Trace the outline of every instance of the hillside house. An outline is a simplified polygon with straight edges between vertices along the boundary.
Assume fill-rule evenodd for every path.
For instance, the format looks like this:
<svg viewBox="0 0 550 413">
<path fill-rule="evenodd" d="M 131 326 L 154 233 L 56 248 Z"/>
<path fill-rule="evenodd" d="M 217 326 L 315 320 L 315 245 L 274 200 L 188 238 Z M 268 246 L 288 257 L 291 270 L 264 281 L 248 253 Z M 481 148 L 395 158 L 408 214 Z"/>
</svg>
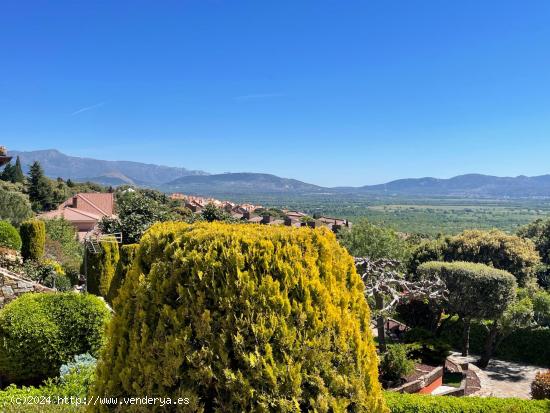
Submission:
<svg viewBox="0 0 550 413">
<path fill-rule="evenodd" d="M 83 240 L 88 233 L 97 229 L 98 222 L 104 217 L 110 217 L 114 215 L 115 202 L 113 193 L 78 193 L 61 204 L 57 209 L 40 214 L 39 218 L 44 219 L 48 219 L 63 218 L 70 222 L 74 225 L 78 232 L 79 239 Z"/>
</svg>

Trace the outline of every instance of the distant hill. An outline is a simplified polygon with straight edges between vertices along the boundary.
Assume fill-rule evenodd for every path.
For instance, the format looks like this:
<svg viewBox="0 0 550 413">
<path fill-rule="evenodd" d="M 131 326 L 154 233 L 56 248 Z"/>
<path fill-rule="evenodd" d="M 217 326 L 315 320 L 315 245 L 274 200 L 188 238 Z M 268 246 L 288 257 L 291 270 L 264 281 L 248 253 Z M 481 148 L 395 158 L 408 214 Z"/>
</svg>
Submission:
<svg viewBox="0 0 550 413">
<path fill-rule="evenodd" d="M 10 151 L 11 157 L 20 156 L 24 170 L 28 171 L 29 165 L 36 160 L 40 162 L 48 176 L 54 178 L 59 177 L 83 181 L 88 180 L 106 185 L 114 185 L 131 184 L 156 188 L 169 192 L 193 193 L 202 195 L 261 194 L 284 194 L 301 195 L 326 193 L 356 195 L 415 196 L 446 196 L 488 198 L 550 198 L 550 175 L 533 176 L 500 177 L 478 174 L 462 175 L 447 179 L 440 179 L 431 177 L 395 180 L 385 184 L 356 187 L 347 187 L 327 188 L 295 180 L 262 173 L 236 173 L 214 174 L 177 167 L 172 167 L 128 161 L 109 161 L 70 156 L 53 149 L 27 152 Z"/>
<path fill-rule="evenodd" d="M 204 171 L 195 171 L 177 167 L 172 167 L 128 161 L 107 161 L 66 155 L 54 149 L 26 152 L 10 151 L 11 157 L 20 156 L 23 167 L 26 173 L 30 165 L 35 161 L 39 161 L 48 176 L 54 178 L 61 177 L 65 179 L 82 180 L 88 180 L 107 185 L 133 184 L 147 186 L 157 186 L 181 177 L 191 175 L 206 175 Z"/>
<path fill-rule="evenodd" d="M 472 197 L 518 198 L 531 197 L 550 197 L 550 175 L 544 175 L 532 177 L 523 176 L 511 177 L 500 177 L 477 174 L 466 174 L 447 179 L 430 178 L 404 179 L 392 181 L 385 184 L 366 186 L 352 189 L 352 192 L 393 195 L 418 196 L 449 196 Z M 350 188 L 341 188 L 341 190 L 350 190 Z"/>
<path fill-rule="evenodd" d="M 306 183 L 293 179 L 281 178 L 271 174 L 255 173 L 227 173 L 202 176 L 187 176 L 176 179 L 161 187 L 166 190 L 191 193 L 198 193 L 207 195 L 224 194 L 269 194 L 286 193 L 299 194 L 314 193 L 326 191 L 326 188 Z"/>
</svg>

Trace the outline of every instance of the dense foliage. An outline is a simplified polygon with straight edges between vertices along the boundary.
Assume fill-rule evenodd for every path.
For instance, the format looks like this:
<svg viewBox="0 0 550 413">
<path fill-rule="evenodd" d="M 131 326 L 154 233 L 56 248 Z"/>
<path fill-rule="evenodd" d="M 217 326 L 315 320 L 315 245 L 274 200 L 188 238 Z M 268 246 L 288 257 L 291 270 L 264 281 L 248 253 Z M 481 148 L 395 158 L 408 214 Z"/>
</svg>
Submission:
<svg viewBox="0 0 550 413">
<path fill-rule="evenodd" d="M 99 242 L 99 251 L 92 253 L 86 250 L 87 260 L 87 288 L 88 292 L 104 297 L 108 296 L 111 286 L 111 282 L 115 274 L 120 257 L 118 244 L 113 240 L 105 240 Z"/>
<path fill-rule="evenodd" d="M 134 190 L 129 188 L 117 191 L 116 196 L 116 218 L 104 218 L 100 223 L 100 227 L 103 233 L 107 234 L 121 232 L 123 237 L 123 244 L 129 244 L 139 242 L 142 235 L 149 227 L 155 223 L 174 219 L 175 215 L 171 210 L 169 206 L 169 200 L 165 195 L 155 191 L 139 190 Z"/>
<path fill-rule="evenodd" d="M 52 186 L 49 180 L 45 175 L 43 170 L 39 162 L 35 162 L 30 166 L 29 177 L 29 185 L 28 192 L 32 207 L 37 212 L 50 210 L 56 207 L 56 203 L 53 195 Z"/>
<path fill-rule="evenodd" d="M 6 181 L 13 183 L 24 183 L 25 177 L 23 173 L 19 156 L 17 156 L 16 161 L 14 166 L 10 163 L 5 165 L 4 169 L 0 175 L 0 179 Z"/>
<path fill-rule="evenodd" d="M 380 369 L 381 377 L 385 380 L 393 382 L 396 382 L 413 372 L 417 360 L 413 359 L 409 357 L 409 346 L 402 344 L 394 344 L 388 346 L 386 351 L 381 355 L 380 364 Z"/>
<path fill-rule="evenodd" d="M 76 355 L 84 353 L 96 354 L 102 344 L 104 329 L 110 314 L 103 302 L 95 296 L 70 293 L 59 293 L 55 294 L 37 293 L 24 295 L 5 306 L 0 312 L 0 371 L 4 380 L 8 382 L 38 382 L 45 378 L 54 376 L 62 364 Z"/>
<path fill-rule="evenodd" d="M 412 271 L 420 264 L 427 261 L 465 261 L 485 264 L 512 273 L 516 278 L 519 285 L 526 285 L 529 279 L 535 275 L 536 267 L 541 261 L 532 241 L 508 234 L 498 230 L 485 231 L 475 230 L 468 230 L 458 235 L 420 244 L 412 253 L 411 264 Z"/>
<path fill-rule="evenodd" d="M 537 278 L 540 285 L 545 288 L 550 289 L 550 219 L 538 219 L 533 222 L 525 226 L 520 228 L 517 232 L 518 235 L 525 238 L 531 239 L 534 243 L 543 263 L 537 270 Z"/>
<path fill-rule="evenodd" d="M 46 235 L 45 224 L 42 220 L 30 220 L 22 223 L 20 227 L 20 233 L 22 241 L 21 254 L 24 260 L 40 260 L 44 256 Z"/>
<path fill-rule="evenodd" d="M 495 357 L 501 360 L 519 362 L 541 366 L 545 366 L 550 367 L 550 336 L 550 328 L 516 328 L 503 338 L 499 345 L 495 350 Z M 454 318 L 452 320 L 444 324 L 441 334 L 441 338 L 451 345 L 454 349 L 459 349 L 463 330 L 463 322 Z M 470 349 L 472 353 L 480 354 L 483 352 L 488 332 L 484 322 L 480 321 L 474 321 L 471 326 L 470 341 Z"/>
<path fill-rule="evenodd" d="M 464 320 L 464 328 L 462 340 L 462 355 L 467 355 L 469 351 L 469 344 L 470 324 L 472 319 L 484 319 L 495 320 L 502 316 L 515 298 L 516 283 L 515 279 L 510 273 L 481 264 L 456 261 L 451 263 L 431 261 L 420 265 L 417 271 L 421 277 L 427 278 L 437 276 L 445 282 L 449 293 L 445 305 L 448 312 L 457 315 Z"/>
<path fill-rule="evenodd" d="M 95 358 L 87 354 L 78 355 L 60 368 L 58 377 L 46 379 L 39 387 L 29 386 L 18 387 L 12 384 L 0 392 L 0 405 L 3 413 L 50 412 L 62 413 L 85 412 L 85 400 L 94 377 L 95 365 Z M 68 403 L 72 397 L 72 403 Z"/>
<path fill-rule="evenodd" d="M 485 398 L 477 397 L 463 397 L 435 396 L 412 394 L 402 394 L 394 392 L 386 392 L 385 397 L 391 413 L 545 413 L 549 411 L 550 407 L 550 401 L 537 401 L 489 397 Z"/>
<path fill-rule="evenodd" d="M 550 264 L 550 219 L 537 219 L 529 224 L 518 229 L 517 234 L 518 236 L 531 239 L 534 243 L 543 263 Z"/>
<path fill-rule="evenodd" d="M 120 251 L 120 257 L 118 261 L 114 275 L 111 281 L 108 294 L 105 299 L 111 304 L 118 294 L 119 289 L 122 285 L 127 273 L 130 269 L 139 247 L 139 244 L 129 244 L 121 246 Z"/>
<path fill-rule="evenodd" d="M 329 231 L 252 225 L 164 223 L 155 225 L 142 238 L 136 259 L 114 303 L 115 315 L 109 329 L 109 343 L 100 360 L 94 394 L 116 396 L 135 394 L 185 396 L 191 399 L 190 411 L 257 411 L 386 412 L 377 375 L 377 359 L 370 329 L 370 312 L 364 297 L 362 281 L 355 271 L 354 262 Z M 95 406 L 95 411 L 107 411 L 107 406 Z"/>
<path fill-rule="evenodd" d="M 409 248 L 407 242 L 394 231 L 392 229 L 372 224 L 366 220 L 361 220 L 353 225 L 351 229 L 345 229 L 339 232 L 338 237 L 340 242 L 349 252 L 352 256 L 361 257 L 365 256 L 374 260 L 382 258 L 394 259 L 402 262 L 407 260 Z"/>
<path fill-rule="evenodd" d="M 428 277 L 435 274 L 445 281 L 449 292 L 446 306 L 449 312 L 465 318 L 493 319 L 500 316 L 507 308 L 515 295 L 516 281 L 510 273 L 481 264 L 457 261 L 452 263 L 442 262 L 430 262 L 422 264 L 417 270 L 422 277 Z"/>
<path fill-rule="evenodd" d="M 531 385 L 531 394 L 533 399 L 538 400 L 546 399 L 550 399 L 550 371 L 545 372 L 541 372 L 537 373 L 535 378 Z"/>
<path fill-rule="evenodd" d="M 30 218 L 33 214 L 28 196 L 23 192 L 24 188 L 22 184 L 15 185 L 0 181 L 0 220 L 4 220 L 9 222 L 13 225 L 18 226 L 24 221 Z"/>
<path fill-rule="evenodd" d="M 3 247 L 18 251 L 21 249 L 22 241 L 19 232 L 9 223 L 5 221 L 0 221 L 0 247 Z"/>
<path fill-rule="evenodd" d="M 46 238 L 45 251 L 45 256 L 60 263 L 67 272 L 76 272 L 80 270 L 83 254 L 83 246 L 78 240 L 76 230 L 72 223 L 64 219 L 50 219 L 45 221 Z"/>
</svg>

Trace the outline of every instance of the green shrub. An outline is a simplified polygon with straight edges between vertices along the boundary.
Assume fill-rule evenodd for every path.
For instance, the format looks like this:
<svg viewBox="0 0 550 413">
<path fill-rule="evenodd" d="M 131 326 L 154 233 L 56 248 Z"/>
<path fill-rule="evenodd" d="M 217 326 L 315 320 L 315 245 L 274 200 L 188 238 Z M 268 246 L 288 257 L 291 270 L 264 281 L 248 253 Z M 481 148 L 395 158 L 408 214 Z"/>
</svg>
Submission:
<svg viewBox="0 0 550 413">
<path fill-rule="evenodd" d="M 191 402 L 186 411 L 282 412 L 323 411 L 386 412 L 377 373 L 377 358 L 370 328 L 370 312 L 364 296 L 364 286 L 355 269 L 354 262 L 329 230 L 202 222 L 192 225 L 177 223 L 156 224 L 143 236 L 135 261 L 114 302 L 115 315 L 109 329 L 108 344 L 99 361 L 93 395 L 127 396 L 138 394 L 157 396 L 188 397 Z M 108 406 L 94 406 L 94 411 L 109 411 Z"/>
<path fill-rule="evenodd" d="M 388 345 L 386 352 L 382 354 L 380 362 L 380 369 L 381 375 L 385 380 L 393 382 L 397 381 L 412 373 L 416 364 L 416 360 L 409 358 L 409 352 L 412 347 L 402 344 L 394 344 L 392 345 Z"/>
<path fill-rule="evenodd" d="M 46 233 L 45 256 L 55 260 L 62 264 L 66 271 L 71 272 L 78 272 L 82 263 L 83 253 L 83 246 L 78 240 L 76 230 L 72 223 L 64 219 L 50 219 L 45 221 L 46 229 Z"/>
<path fill-rule="evenodd" d="M 75 356 L 75 360 L 61 367 L 60 372 L 60 376 L 53 379 L 47 379 L 43 384 L 38 387 L 28 386 L 18 387 L 11 385 L 5 389 L 0 391 L 0 406 L 3 412 L 13 413 L 26 412 L 83 412 L 85 409 L 84 402 L 84 398 L 88 396 L 89 389 L 94 378 L 95 364 L 95 359 L 88 355 Z M 68 401 L 73 396 L 73 403 L 71 404 L 60 402 L 59 398 L 67 398 Z M 24 400 L 33 403 L 20 404 Z M 78 397 L 80 400 L 80 406 L 76 402 Z M 16 403 L 18 398 L 20 403 Z"/>
<path fill-rule="evenodd" d="M 537 373 L 534 380 L 531 385 L 531 394 L 533 399 L 538 400 L 546 399 L 550 399 L 550 371 L 545 372 L 541 372 Z"/>
<path fill-rule="evenodd" d="M 20 251 L 22 243 L 21 238 L 18 231 L 9 223 L 5 221 L 0 221 L 0 247 L 3 247 L 18 251 Z"/>
<path fill-rule="evenodd" d="M 467 230 L 455 236 L 422 243 L 413 251 L 409 266 L 410 270 L 414 272 L 421 263 L 432 261 L 462 261 L 479 263 L 507 271 L 515 276 L 520 286 L 526 285 L 530 279 L 534 278 L 535 274 L 540 263 L 540 257 L 532 240 L 517 237 L 496 229 L 487 231 L 479 230 Z"/>
<path fill-rule="evenodd" d="M 461 341 L 462 345 L 462 355 L 468 355 L 471 323 L 472 319 L 483 319 L 494 320 L 500 318 L 515 298 L 516 282 L 514 276 L 506 271 L 496 269 L 480 263 L 458 262 L 428 262 L 418 266 L 417 273 L 419 277 L 427 279 L 436 276 L 444 281 L 448 290 L 448 295 L 443 305 L 450 314 L 456 314 L 464 320 L 464 328 Z"/>
<path fill-rule="evenodd" d="M 532 299 L 534 312 L 534 317 L 538 325 L 550 327 L 550 292 L 542 290 L 535 293 Z"/>
<path fill-rule="evenodd" d="M 524 400 L 509 398 L 500 398 L 462 397 L 436 396 L 413 394 L 402 394 L 394 392 L 386 392 L 385 396 L 387 404 L 390 409 L 391 413 L 547 413 L 550 409 L 550 401 L 542 401 Z"/>
<path fill-rule="evenodd" d="M 0 312 L 0 372 L 6 382 L 19 382 L 34 383 L 57 374 L 61 364 L 70 360 L 75 355 L 85 353 L 96 354 L 102 344 L 105 325 L 109 317 L 109 312 L 103 301 L 92 295 L 69 293 L 60 293 L 54 294 L 38 293 L 36 294 L 26 294 L 6 305 Z"/>
<path fill-rule="evenodd" d="M 22 223 L 20 229 L 20 233 L 22 241 L 21 253 L 24 260 L 40 260 L 44 254 L 46 234 L 44 221 L 38 220 L 30 220 Z"/>
<path fill-rule="evenodd" d="M 425 364 L 432 365 L 443 365 L 445 360 L 450 354 L 451 347 L 448 343 L 441 339 L 436 337 L 432 332 L 422 328 L 414 328 L 407 331 L 404 335 L 403 339 L 405 343 L 414 345 L 414 349 L 409 353 L 411 357 L 419 359 Z"/>
<path fill-rule="evenodd" d="M 447 306 L 451 312 L 463 317 L 481 318 L 492 319 L 499 317 L 512 301 L 515 296 L 516 283 L 514 278 L 509 272 L 493 268 L 486 265 L 467 262 L 460 262 L 428 262 L 418 266 L 418 272 L 422 278 L 427 278 L 434 275 L 440 276 L 449 290 Z"/>
<path fill-rule="evenodd" d="M 107 302 L 112 303 L 114 299 L 118 294 L 118 291 L 122 284 L 130 268 L 138 250 L 139 244 L 128 244 L 124 245 L 120 248 L 120 257 L 116 269 L 115 273 L 111 282 L 109 292 L 107 296 Z"/>
<path fill-rule="evenodd" d="M 30 218 L 33 214 L 28 196 L 17 191 L 21 189 L 15 186 L 8 185 L 4 182 L 0 182 L 0 220 L 4 220 L 15 226 L 19 225 L 25 220 Z"/>
<path fill-rule="evenodd" d="M 94 254 L 87 251 L 86 253 L 88 258 L 87 279 L 87 284 L 88 292 L 104 297 L 108 296 L 112 280 L 115 274 L 119 258 L 119 248 L 117 243 L 113 241 L 100 241 L 100 250 L 98 253 Z"/>
<path fill-rule="evenodd" d="M 339 231 L 338 236 L 340 242 L 352 255 L 357 257 L 366 256 L 372 259 L 386 258 L 398 260 L 405 263 L 409 258 L 409 244 L 397 233 L 392 229 L 370 223 L 368 220 L 364 219 L 355 223 L 351 229 L 346 229 Z"/>
</svg>

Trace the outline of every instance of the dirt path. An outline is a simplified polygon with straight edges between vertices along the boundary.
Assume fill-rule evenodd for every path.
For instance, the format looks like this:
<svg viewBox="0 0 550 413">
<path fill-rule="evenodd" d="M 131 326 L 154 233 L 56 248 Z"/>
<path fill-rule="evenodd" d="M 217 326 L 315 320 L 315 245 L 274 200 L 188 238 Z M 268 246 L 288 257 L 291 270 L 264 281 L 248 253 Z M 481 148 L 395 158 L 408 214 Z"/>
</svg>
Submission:
<svg viewBox="0 0 550 413">
<path fill-rule="evenodd" d="M 480 379 L 481 385 L 481 390 L 474 396 L 489 396 L 505 398 L 510 397 L 514 397 L 526 399 L 530 399 L 530 386 L 537 372 L 547 370 L 546 368 L 530 365 L 493 359 L 485 370 L 481 370 L 474 366 L 472 367 Z M 475 356 L 463 357 L 458 353 L 452 353 L 451 359 L 460 363 L 469 362 L 471 363 L 478 359 Z"/>
</svg>

